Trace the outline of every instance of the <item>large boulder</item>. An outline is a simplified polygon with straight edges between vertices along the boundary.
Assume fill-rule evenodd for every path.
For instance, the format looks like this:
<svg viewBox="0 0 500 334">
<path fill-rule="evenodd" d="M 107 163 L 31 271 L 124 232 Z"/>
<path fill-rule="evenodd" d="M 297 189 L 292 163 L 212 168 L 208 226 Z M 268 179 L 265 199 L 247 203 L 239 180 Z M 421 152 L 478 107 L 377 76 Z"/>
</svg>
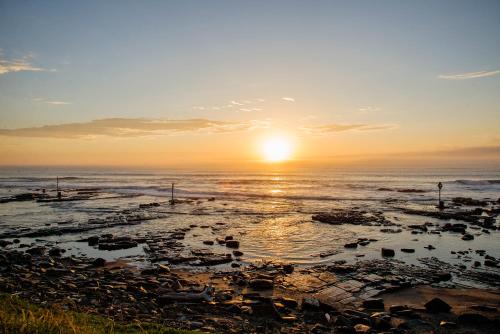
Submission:
<svg viewBox="0 0 500 334">
<path fill-rule="evenodd" d="M 274 283 L 272 280 L 268 279 L 263 279 L 257 278 L 249 281 L 249 286 L 255 290 L 265 290 L 272 289 L 274 285 Z"/>
<path fill-rule="evenodd" d="M 445 313 L 450 311 L 452 307 L 447 303 L 441 299 L 439 298 L 434 298 L 428 302 L 424 305 L 426 309 L 429 313 Z"/>
<path fill-rule="evenodd" d="M 375 298 L 377 299 L 368 299 L 363 301 L 363 307 L 367 309 L 379 310 L 383 310 L 384 308 L 384 304 L 383 299 L 379 298 Z"/>
</svg>

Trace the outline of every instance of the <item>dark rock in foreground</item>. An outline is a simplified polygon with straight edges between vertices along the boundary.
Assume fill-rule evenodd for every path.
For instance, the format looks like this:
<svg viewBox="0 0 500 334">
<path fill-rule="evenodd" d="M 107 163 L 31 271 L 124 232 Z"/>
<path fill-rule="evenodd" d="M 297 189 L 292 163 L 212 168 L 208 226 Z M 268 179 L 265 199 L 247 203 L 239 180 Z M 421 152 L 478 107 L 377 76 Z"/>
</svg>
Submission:
<svg viewBox="0 0 500 334">
<path fill-rule="evenodd" d="M 452 307 L 441 299 L 439 298 L 434 298 L 428 302 L 424 305 L 426 309 L 429 313 L 445 313 L 450 311 Z"/>
<path fill-rule="evenodd" d="M 381 251 L 382 256 L 385 257 L 394 257 L 395 255 L 395 251 L 392 249 L 386 248 L 382 248 Z"/>
</svg>

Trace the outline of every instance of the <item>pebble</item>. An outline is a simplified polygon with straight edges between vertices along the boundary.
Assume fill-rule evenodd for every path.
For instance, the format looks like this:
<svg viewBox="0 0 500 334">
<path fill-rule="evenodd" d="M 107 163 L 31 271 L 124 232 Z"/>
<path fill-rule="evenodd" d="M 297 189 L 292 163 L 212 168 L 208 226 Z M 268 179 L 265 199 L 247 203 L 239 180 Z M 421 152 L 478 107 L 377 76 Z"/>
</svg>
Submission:
<svg viewBox="0 0 500 334">
<path fill-rule="evenodd" d="M 394 257 L 395 255 L 395 251 L 392 249 L 386 248 L 382 248 L 381 251 L 383 257 Z"/>
</svg>

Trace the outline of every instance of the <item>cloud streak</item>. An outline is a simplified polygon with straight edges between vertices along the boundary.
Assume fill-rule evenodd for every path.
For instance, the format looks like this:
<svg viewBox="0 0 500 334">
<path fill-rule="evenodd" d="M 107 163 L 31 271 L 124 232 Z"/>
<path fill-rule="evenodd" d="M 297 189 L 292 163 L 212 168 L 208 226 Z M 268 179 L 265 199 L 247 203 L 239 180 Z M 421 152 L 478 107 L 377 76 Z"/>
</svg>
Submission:
<svg viewBox="0 0 500 334">
<path fill-rule="evenodd" d="M 282 100 L 289 102 L 295 102 L 295 99 L 291 97 L 282 97 Z"/>
<path fill-rule="evenodd" d="M 21 58 L 13 59 L 8 59 L 4 58 L 0 52 L 0 75 L 2 75 L 13 72 L 21 72 L 25 71 L 38 72 L 52 72 L 56 70 L 52 69 L 48 69 L 40 67 L 32 63 L 32 56 L 25 56 Z"/>
<path fill-rule="evenodd" d="M 334 123 L 330 124 L 311 126 L 305 126 L 300 129 L 311 134 L 320 134 L 335 133 L 351 131 L 370 131 L 385 130 L 394 129 L 398 126 L 394 124 L 382 124 L 378 125 L 362 124 L 341 124 Z"/>
<path fill-rule="evenodd" d="M 499 74 L 500 74 L 500 70 L 495 70 L 491 71 L 484 71 L 472 72 L 457 74 L 443 74 L 438 76 L 439 79 L 452 80 L 464 80 L 478 78 L 493 76 Z"/>
<path fill-rule="evenodd" d="M 376 112 L 381 110 L 381 108 L 380 107 L 372 106 L 364 106 L 357 109 L 359 110 L 357 111 L 362 112 Z"/>
<path fill-rule="evenodd" d="M 56 138 L 76 139 L 79 138 L 91 138 L 102 136 L 126 138 L 175 134 L 193 132 L 205 131 L 209 133 L 222 133 L 229 132 L 246 131 L 269 126 L 268 121 L 248 121 L 236 122 L 216 121 L 204 119 L 168 120 L 158 119 L 130 118 L 109 118 L 79 123 L 70 123 L 27 128 L 9 129 L 0 129 L 0 136 L 21 137 Z"/>
<path fill-rule="evenodd" d="M 263 105 L 265 100 L 261 98 L 256 99 L 234 100 L 229 101 L 227 104 L 219 105 L 207 106 L 197 105 L 192 107 L 193 110 L 201 111 L 210 110 L 220 111 L 221 110 L 231 110 L 235 112 L 255 112 L 264 110 Z"/>
<path fill-rule="evenodd" d="M 33 101 L 37 102 L 42 103 L 59 106 L 62 105 L 69 105 L 73 103 L 59 100 L 53 100 L 42 98 L 34 98 Z"/>
</svg>

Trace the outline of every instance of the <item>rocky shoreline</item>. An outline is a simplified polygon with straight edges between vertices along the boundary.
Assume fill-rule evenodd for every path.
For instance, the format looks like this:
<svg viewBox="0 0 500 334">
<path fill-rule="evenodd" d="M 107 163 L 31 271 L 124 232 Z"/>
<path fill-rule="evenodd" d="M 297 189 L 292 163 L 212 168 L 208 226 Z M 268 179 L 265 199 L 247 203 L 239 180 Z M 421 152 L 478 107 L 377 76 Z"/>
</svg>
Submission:
<svg viewBox="0 0 500 334">
<path fill-rule="evenodd" d="M 174 211 L 167 211 L 165 203 L 152 202 L 140 204 L 136 209 L 128 208 L 88 220 L 86 224 L 62 223 L 35 229 L 24 228 L 5 231 L 0 235 L 0 292 L 17 295 L 36 304 L 58 304 L 66 308 L 109 317 L 119 321 L 136 321 L 155 322 L 174 327 L 221 333 L 401 333 L 453 332 L 492 333 L 500 322 L 499 300 L 494 297 L 500 287 L 499 259 L 482 249 L 467 248 L 449 251 L 460 263 L 450 264 L 431 255 L 438 245 L 426 245 L 429 256 L 419 257 L 417 265 L 398 260 L 399 254 L 415 254 L 416 247 L 391 248 L 375 238 L 360 236 L 342 245 L 346 252 L 376 247 L 379 256 L 365 259 L 363 253 L 356 253 L 356 260 L 337 259 L 343 255 L 339 250 L 319 253 L 318 258 L 330 259 L 326 264 L 307 266 L 271 261 L 245 262 L 245 252 L 240 249 L 240 242 L 245 242 L 245 234 L 227 234 L 228 222 L 220 221 L 210 224 L 194 224 L 155 232 L 128 234 L 98 233 L 109 228 L 132 226 L 166 218 Z M 423 218 L 432 217 L 439 221 L 407 224 L 393 217 L 389 219 L 386 211 L 357 208 L 338 209 L 310 214 L 311 222 L 319 224 L 372 227 L 378 229 L 381 234 L 398 235 L 404 232 L 415 237 L 430 235 L 449 235 L 466 242 L 474 242 L 475 238 L 497 232 L 498 201 L 482 201 L 458 198 L 442 211 L 435 208 L 392 207 L 392 211 Z M 143 248 L 145 256 L 140 267 L 124 259 L 113 261 L 66 253 L 65 248 L 38 238 L 75 234 L 77 243 L 101 252 Z M 455 289 L 479 286 L 490 297 L 477 300 L 465 311 L 449 305 L 439 289 Z M 420 287 L 439 288 L 420 305 L 388 304 L 383 300 Z M 204 214 L 198 199 L 177 200 L 176 205 L 192 206 L 194 214 Z M 204 238 L 199 244 L 185 243 L 188 234 L 199 234 L 203 231 L 210 231 L 211 238 Z M 99 199 L 102 193 L 77 194 L 73 200 L 88 200 L 93 196 Z M 36 196 L 14 196 L 7 202 L 37 200 Z M 25 238 L 33 238 L 34 242 L 24 243 Z"/>
<path fill-rule="evenodd" d="M 37 304 L 58 304 L 66 308 L 110 317 L 118 321 L 135 321 L 155 322 L 181 328 L 197 329 L 208 332 L 233 333 L 273 332 L 290 333 L 370 333 L 374 332 L 411 333 L 418 328 L 472 328 L 483 334 L 500 323 L 498 305 L 485 303 L 474 312 L 452 316 L 445 302 L 435 302 L 423 310 L 400 305 L 385 305 L 381 295 L 423 285 L 452 286 L 450 268 L 430 258 L 420 267 L 406 265 L 400 261 L 388 259 L 360 262 L 353 264 L 339 262 L 326 267 L 308 268 L 296 268 L 290 264 L 265 263 L 230 272 L 203 271 L 198 273 L 173 269 L 166 265 L 158 264 L 141 269 L 121 261 L 109 263 L 102 259 L 63 257 L 55 252 L 39 249 L 35 252 L 3 251 L 0 255 L 0 292 L 14 294 Z M 434 315 L 439 312 L 443 318 L 456 320 L 443 323 Z M 491 283 L 498 285 L 500 274 L 491 278 Z M 477 327 L 476 319 L 481 319 L 481 326 Z M 433 319 L 421 320 L 431 314 Z"/>
</svg>

